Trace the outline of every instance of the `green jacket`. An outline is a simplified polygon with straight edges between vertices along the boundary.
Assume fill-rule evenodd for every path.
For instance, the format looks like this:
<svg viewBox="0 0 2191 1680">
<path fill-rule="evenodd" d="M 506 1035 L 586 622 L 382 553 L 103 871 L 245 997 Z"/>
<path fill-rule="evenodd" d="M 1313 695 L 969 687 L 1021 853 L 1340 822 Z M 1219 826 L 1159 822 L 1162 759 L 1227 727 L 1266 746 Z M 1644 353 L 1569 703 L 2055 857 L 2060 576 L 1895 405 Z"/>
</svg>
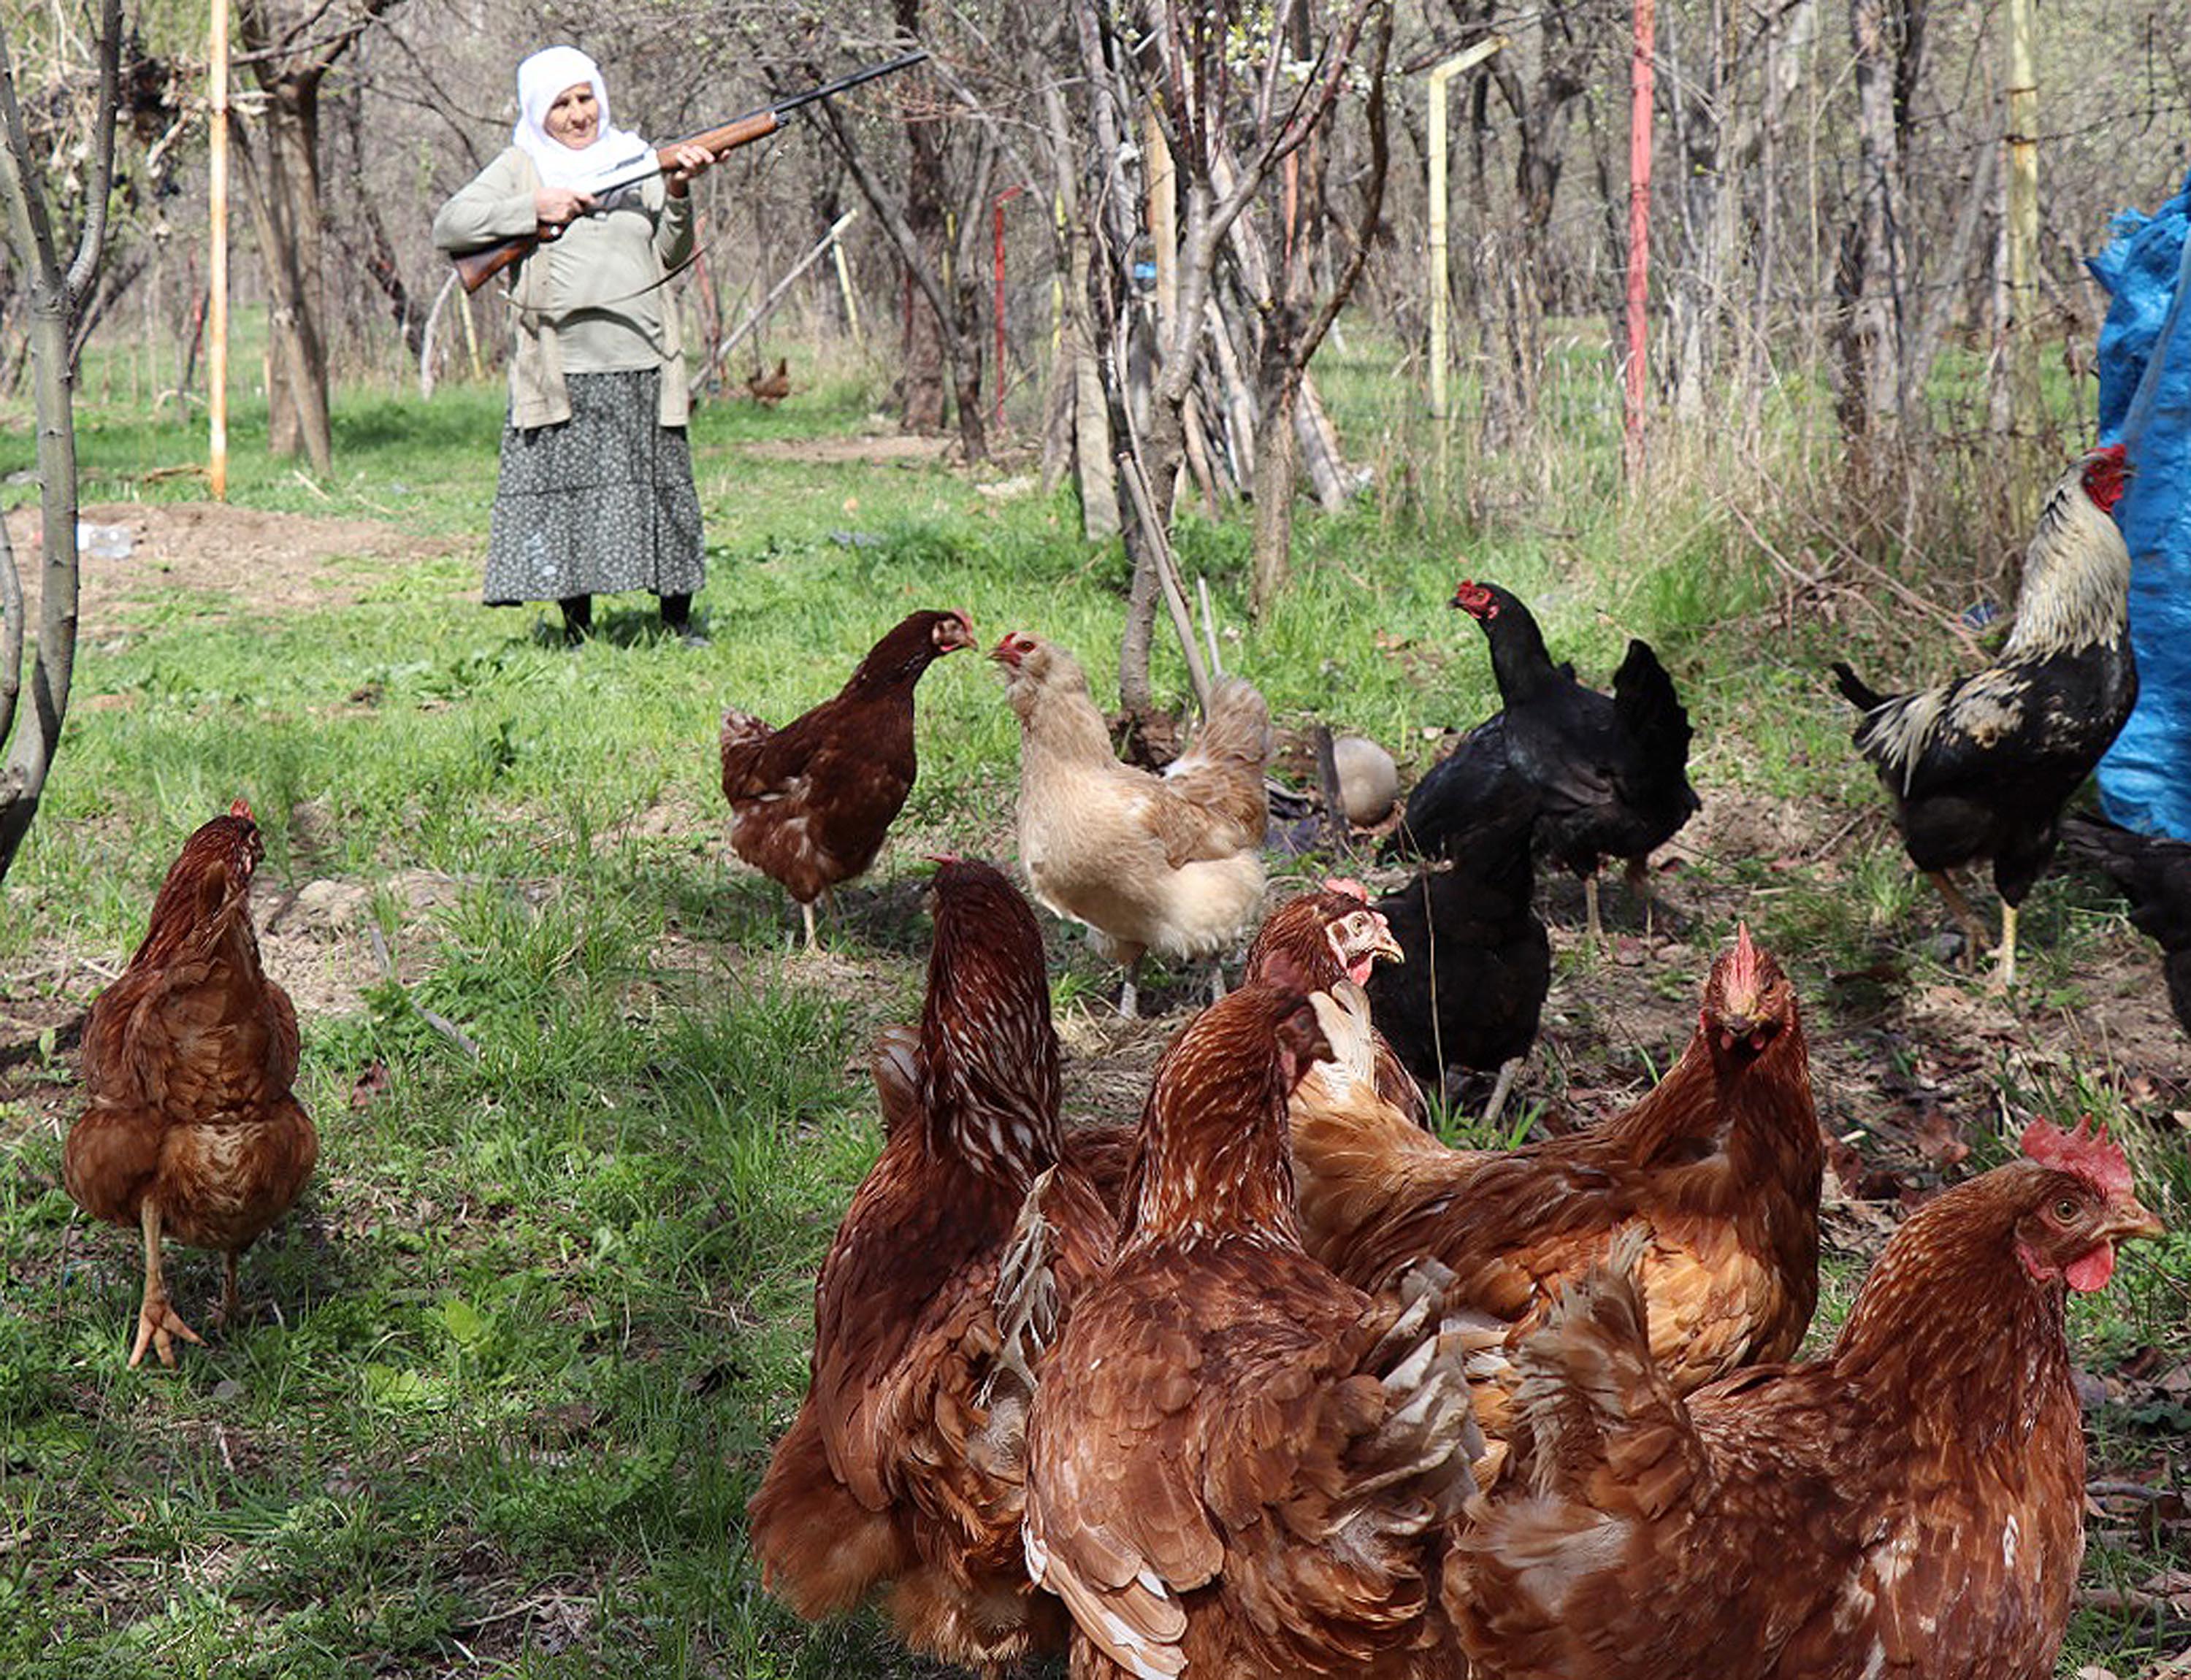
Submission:
<svg viewBox="0 0 2191 1680">
<path fill-rule="evenodd" d="M 629 189 L 617 209 L 578 218 L 508 270 L 513 343 L 509 370 L 510 425 L 523 430 L 568 421 L 571 414 L 564 374 L 652 363 L 661 370 L 659 422 L 665 426 L 686 425 L 691 408 L 678 316 L 662 283 L 669 273 L 689 258 L 693 244 L 691 199 L 670 197 L 659 175 Z M 511 145 L 444 205 L 433 224 L 436 248 L 456 254 L 534 232 L 539 178 L 527 153 Z M 630 357 L 635 337 L 648 348 L 639 363 Z"/>
</svg>

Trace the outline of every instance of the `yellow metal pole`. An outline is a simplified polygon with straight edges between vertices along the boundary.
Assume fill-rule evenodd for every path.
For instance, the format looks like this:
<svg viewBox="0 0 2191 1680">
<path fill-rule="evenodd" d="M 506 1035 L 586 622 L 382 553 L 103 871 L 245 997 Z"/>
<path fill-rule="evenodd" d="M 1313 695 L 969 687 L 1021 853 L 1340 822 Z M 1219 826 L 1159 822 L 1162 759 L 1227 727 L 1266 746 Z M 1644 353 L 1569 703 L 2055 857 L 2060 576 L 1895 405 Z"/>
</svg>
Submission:
<svg viewBox="0 0 2191 1680">
<path fill-rule="evenodd" d="M 1491 36 L 1431 70 L 1428 79 L 1428 187 L 1429 213 L 1428 304 L 1430 321 L 1431 414 L 1441 419 L 1448 415 L 1448 87 L 1453 77 L 1477 65 L 1509 43 L 1505 37 Z"/>
<path fill-rule="evenodd" d="M 227 0 L 211 0 L 209 169 L 209 252 L 208 346 L 209 484 L 213 500 L 225 501 L 228 458 L 226 386 L 228 341 L 228 253 L 226 221 L 228 190 L 229 49 Z"/>
</svg>

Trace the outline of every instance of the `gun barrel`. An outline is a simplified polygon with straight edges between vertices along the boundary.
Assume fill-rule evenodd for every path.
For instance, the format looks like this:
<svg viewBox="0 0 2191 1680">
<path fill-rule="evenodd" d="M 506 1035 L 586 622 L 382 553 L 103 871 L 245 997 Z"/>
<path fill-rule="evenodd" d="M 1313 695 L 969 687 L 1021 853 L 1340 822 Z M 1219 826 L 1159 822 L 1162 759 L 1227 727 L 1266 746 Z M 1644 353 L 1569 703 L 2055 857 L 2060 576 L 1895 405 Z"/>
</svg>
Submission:
<svg viewBox="0 0 2191 1680">
<path fill-rule="evenodd" d="M 862 68 L 829 83 L 801 93 L 693 136 L 686 143 L 702 145 L 718 156 L 776 132 L 784 114 L 873 80 L 910 67 L 930 57 L 926 49 L 917 49 L 891 61 Z M 453 259 L 466 292 L 475 292 L 490 278 L 526 256 L 541 241 L 536 234 L 521 236 L 481 250 L 457 255 Z M 584 183 L 584 190 L 598 197 L 665 171 L 664 150 L 645 150 L 606 167 Z"/>
</svg>

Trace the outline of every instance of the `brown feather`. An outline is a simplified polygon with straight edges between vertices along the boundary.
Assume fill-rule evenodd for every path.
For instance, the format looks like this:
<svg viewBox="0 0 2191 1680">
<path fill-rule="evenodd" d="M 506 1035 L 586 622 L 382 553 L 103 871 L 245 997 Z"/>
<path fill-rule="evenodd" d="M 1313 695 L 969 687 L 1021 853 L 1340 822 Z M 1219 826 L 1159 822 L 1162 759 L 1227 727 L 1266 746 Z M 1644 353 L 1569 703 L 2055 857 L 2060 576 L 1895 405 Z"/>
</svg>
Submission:
<svg viewBox="0 0 2191 1680">
<path fill-rule="evenodd" d="M 817 1281 L 816 1339 L 808 1394 L 748 1507 L 751 1540 L 769 1588 L 805 1616 L 830 1614 L 880 1593 L 902 1637 L 943 1660 L 989 1671 L 1063 1643 L 1061 1612 L 1031 1590 L 1021 1552 L 1027 1382 L 1039 1378 L 1040 1349 L 1005 1344 L 994 1307 L 999 1264 L 1037 1183 L 1046 1184 L 1034 1216 L 1057 1225 L 1056 1281 L 1064 1310 L 1108 1255 L 1113 1224 L 1093 1192 L 1071 1167 L 1057 1168 L 1059 1071 L 1039 933 L 1032 911 L 1004 876 L 985 864 L 952 861 L 936 877 L 936 931 L 918 1045 L 893 1032 L 879 1041 L 874 1064 L 890 1129 L 880 1156 L 856 1193 Z M 842 1530 L 843 1552 L 816 1541 Z"/>
<path fill-rule="evenodd" d="M 2062 1323 L 2065 1276 L 2103 1277 L 2091 1256 L 2120 1237 L 2156 1234 L 2160 1225 L 2130 1196 L 2027 1160 L 1958 1185 L 1915 1212 L 1887 1246 L 1831 1352 L 1813 1364 L 1765 1367 L 1706 1386 L 1682 1402 L 1657 1367 L 1634 1282 L 1623 1269 L 1592 1273 L 1523 1344 L 1515 1454 L 1522 1473 L 1473 1504 L 1447 1570 L 1447 1598 L 1481 1680 L 2023 1680 L 2052 1672 L 2069 1611 L 2082 1542 L 2084 1445 Z"/>
<path fill-rule="evenodd" d="M 1475 1437 L 1465 1387 L 1463 1328 L 1446 1317 L 1441 1277 L 1414 1280 L 1390 1299 L 1374 1303 L 1306 1257 L 1293 1234 L 1283 1108 L 1291 1087 L 1329 1047 L 1303 995 L 1258 981 L 1198 1017 L 1163 1058 L 1146 1106 L 1128 1229 L 1112 1269 L 1078 1301 L 1041 1377 L 1028 1438 L 1027 1563 L 1074 1615 L 1074 1673 L 1417 1675 L 1451 1671 L 1447 1632 L 1432 1592 L 1447 1521 L 1465 1496 Z"/>
<path fill-rule="evenodd" d="M 1798 1345 L 1817 1301 L 1818 1199 L 1824 1161 L 1795 993 L 1770 956 L 1757 952 L 1745 936 L 1709 977 L 1697 1030 L 1676 1065 L 1641 1103 L 1594 1128 L 1503 1154 L 1450 1150 L 1365 1106 L 1296 1115 L 1294 1142 L 1312 1250 L 1358 1287 L 1379 1289 L 1414 1257 L 1433 1256 L 1455 1272 L 1457 1301 L 1525 1329 L 1539 1319 L 1561 1285 L 1604 1260 L 1616 1230 L 1632 1222 L 1647 1232 L 1641 1267 L 1657 1357 L 1678 1393 L 1746 1365 L 1786 1359 Z M 1505 1434 L 1511 1370 L 1479 1371 L 1479 1420 L 1494 1439 Z"/>
</svg>

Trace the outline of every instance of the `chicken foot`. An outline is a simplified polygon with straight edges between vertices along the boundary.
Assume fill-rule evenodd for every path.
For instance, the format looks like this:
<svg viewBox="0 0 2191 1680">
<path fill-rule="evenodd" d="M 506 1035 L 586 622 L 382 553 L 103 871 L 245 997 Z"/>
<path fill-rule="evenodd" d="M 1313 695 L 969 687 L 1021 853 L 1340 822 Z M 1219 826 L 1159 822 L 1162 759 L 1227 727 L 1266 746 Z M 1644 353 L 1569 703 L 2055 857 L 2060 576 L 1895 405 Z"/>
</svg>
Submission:
<svg viewBox="0 0 2191 1680">
<path fill-rule="evenodd" d="M 1968 900 L 1945 871 L 1929 871 L 1927 877 L 1942 896 L 1952 917 L 1957 921 L 1965 934 L 1966 943 L 1963 967 L 1975 969 L 1979 951 L 1984 947 L 1988 938 L 1987 928 Z M 2013 911 L 2004 903 L 2004 949 L 2008 951 L 2007 967 L 2010 981 L 2013 979 L 2012 934 Z"/>
<path fill-rule="evenodd" d="M 203 1346 L 203 1341 L 174 1310 L 165 1286 L 161 1255 L 161 1215 L 157 1201 L 148 1195 L 141 1204 L 140 1218 L 145 1245 L 145 1278 L 137 1336 L 128 1364 L 132 1370 L 139 1366 L 149 1345 L 155 1349 L 162 1365 L 171 1369 L 176 1365 L 172 1337 L 176 1335 L 192 1343 Z M 233 1287 L 232 1257 L 230 1286 Z"/>
</svg>

